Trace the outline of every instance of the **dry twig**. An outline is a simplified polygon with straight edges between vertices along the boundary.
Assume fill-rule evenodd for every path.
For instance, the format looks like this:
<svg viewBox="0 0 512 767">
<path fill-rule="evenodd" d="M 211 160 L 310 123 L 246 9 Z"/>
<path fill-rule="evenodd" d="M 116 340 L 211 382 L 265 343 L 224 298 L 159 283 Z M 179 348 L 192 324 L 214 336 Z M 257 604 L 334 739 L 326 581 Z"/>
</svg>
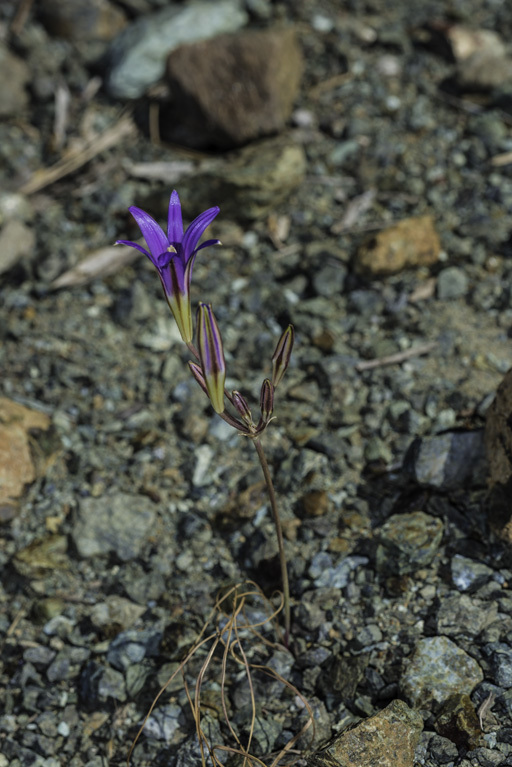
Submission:
<svg viewBox="0 0 512 767">
<path fill-rule="evenodd" d="M 434 342 L 430 342 L 425 344 L 411 347 L 403 351 L 394 354 L 371 360 L 363 361 L 359 362 L 356 366 L 356 370 L 359 372 L 389 365 L 398 364 L 411 358 L 429 353 L 437 344 Z"/>
</svg>

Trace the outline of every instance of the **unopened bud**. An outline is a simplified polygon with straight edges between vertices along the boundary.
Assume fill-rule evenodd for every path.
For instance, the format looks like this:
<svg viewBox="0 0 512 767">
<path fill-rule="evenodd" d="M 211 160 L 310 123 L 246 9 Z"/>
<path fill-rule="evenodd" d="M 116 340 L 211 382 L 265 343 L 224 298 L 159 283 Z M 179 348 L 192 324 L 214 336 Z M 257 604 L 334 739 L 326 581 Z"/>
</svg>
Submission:
<svg viewBox="0 0 512 767">
<path fill-rule="evenodd" d="M 278 342 L 272 358 L 273 371 L 272 374 L 272 382 L 274 387 L 277 387 L 285 373 L 290 361 L 294 340 L 294 329 L 292 325 L 289 325 L 281 336 Z"/>
<path fill-rule="evenodd" d="M 265 379 L 262 385 L 260 395 L 260 405 L 262 422 L 267 425 L 273 413 L 274 401 L 274 387 L 272 383 L 269 379 Z"/>
<path fill-rule="evenodd" d="M 197 327 L 198 343 L 198 349 L 202 372 L 207 392 L 214 410 L 219 414 L 224 412 L 224 388 L 226 373 L 222 339 L 211 305 L 200 303 L 198 309 Z"/>
<path fill-rule="evenodd" d="M 247 401 L 243 395 L 236 390 L 232 392 L 232 402 L 242 419 L 247 425 L 252 425 L 252 415 Z"/>
</svg>

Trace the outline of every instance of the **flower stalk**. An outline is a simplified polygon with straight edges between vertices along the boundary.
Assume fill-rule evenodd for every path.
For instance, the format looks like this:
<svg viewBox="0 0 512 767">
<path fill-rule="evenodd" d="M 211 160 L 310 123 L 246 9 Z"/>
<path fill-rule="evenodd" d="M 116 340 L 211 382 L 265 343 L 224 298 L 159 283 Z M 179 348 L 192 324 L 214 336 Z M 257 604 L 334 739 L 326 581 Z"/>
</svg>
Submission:
<svg viewBox="0 0 512 767">
<path fill-rule="evenodd" d="M 290 324 L 282 334 L 272 357 L 272 377 L 264 379 L 260 391 L 260 415 L 258 421 L 254 422 L 247 399 L 238 391 L 229 392 L 225 389 L 226 369 L 222 338 L 211 304 L 200 302 L 197 311 L 197 349 L 193 343 L 194 335 L 191 304 L 190 287 L 193 267 L 198 251 L 211 245 L 220 244 L 219 240 L 211 240 L 198 244 L 204 232 L 219 212 L 219 207 L 213 207 L 200 214 L 184 233 L 180 200 L 177 192 L 173 191 L 170 198 L 168 212 L 167 235 L 149 214 L 133 205 L 129 210 L 139 227 L 147 245 L 147 250 L 135 242 L 119 240 L 115 243 L 129 245 L 148 257 L 158 271 L 167 302 L 175 319 L 183 341 L 194 359 L 188 363 L 192 375 L 219 416 L 242 435 L 252 439 L 264 476 L 277 538 L 284 602 L 285 626 L 284 643 L 288 647 L 291 625 L 290 589 L 282 528 L 272 479 L 260 437 L 273 419 L 275 392 L 289 365 L 294 341 L 294 329 Z M 226 400 L 234 412 L 226 410 Z"/>
</svg>

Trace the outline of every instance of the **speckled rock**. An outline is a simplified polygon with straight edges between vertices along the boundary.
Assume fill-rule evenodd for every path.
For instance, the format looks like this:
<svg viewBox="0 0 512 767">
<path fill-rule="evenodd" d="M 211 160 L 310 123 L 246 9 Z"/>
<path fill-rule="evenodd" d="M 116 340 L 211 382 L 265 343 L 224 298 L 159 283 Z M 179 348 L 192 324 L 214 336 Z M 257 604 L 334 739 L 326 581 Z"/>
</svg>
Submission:
<svg viewBox="0 0 512 767">
<path fill-rule="evenodd" d="M 406 268 L 422 266 L 429 266 L 437 262 L 441 249 L 439 237 L 436 231 L 433 218 L 429 215 L 406 219 L 393 226 L 383 230 L 374 236 L 361 246 L 357 253 L 354 266 L 357 273 L 370 277 L 379 277 L 397 273 Z"/>
<path fill-rule="evenodd" d="M 171 109 L 175 116 L 162 114 L 161 130 L 164 137 L 190 145 L 229 148 L 241 145 L 257 138 L 280 132 L 289 118 L 298 89 L 302 70 L 302 56 L 293 27 L 274 27 L 261 30 L 248 30 L 180 47 L 169 56 L 167 63 L 167 77 L 172 93 Z"/>
<path fill-rule="evenodd" d="M 455 636 L 462 635 L 476 636 L 497 618 L 498 608 L 497 604 L 479 599 L 473 598 L 466 594 L 454 594 L 454 595 L 443 598 L 437 615 L 438 633 L 448 636 Z"/>
<path fill-rule="evenodd" d="M 443 534 L 443 524 L 442 520 L 420 511 L 410 513 L 393 515 L 376 533 L 380 542 L 377 549 L 377 566 L 380 571 L 389 574 L 403 574 L 411 572 L 430 563 L 434 557 L 440 545 Z"/>
<path fill-rule="evenodd" d="M 306 158 L 303 148 L 284 137 L 278 137 L 255 142 L 247 147 L 232 154 L 229 161 L 212 165 L 209 170 L 198 174 L 190 182 L 186 179 L 183 185 L 184 193 L 182 199 L 189 195 L 193 207 L 209 206 L 207 201 L 215 200 L 227 216 L 232 216 L 236 219 L 250 220 L 260 218 L 273 209 L 289 195 L 303 181 L 306 168 Z"/>
<path fill-rule="evenodd" d="M 214 3 L 200 1 L 183 4 L 172 3 L 158 12 L 142 16 L 127 27 L 112 43 L 108 56 L 110 65 L 106 80 L 107 91 L 116 98 L 134 99 L 142 96 L 148 87 L 159 80 L 164 75 L 166 59 L 169 53 L 180 45 L 210 38 L 222 33 L 235 31 L 244 25 L 248 18 L 239 0 L 218 0 Z"/>
<path fill-rule="evenodd" d="M 81 499 L 78 514 L 72 530 L 72 538 L 80 556 L 86 558 L 113 552 L 124 562 L 137 557 L 155 520 L 155 506 L 147 497 L 120 494 L 116 495 Z"/>
<path fill-rule="evenodd" d="M 475 709 L 468 694 L 457 694 L 449 697 L 443 705 L 435 722 L 436 731 L 458 745 L 470 749 L 476 748 L 483 743 L 483 735 Z"/>
<path fill-rule="evenodd" d="M 512 368 L 505 375 L 497 390 L 494 400 L 487 412 L 485 434 L 485 442 L 489 465 L 489 472 L 491 483 L 505 485 L 512 476 L 512 426 L 510 422 L 510 415 L 512 411 Z"/>
<path fill-rule="evenodd" d="M 419 741 L 423 726 L 422 717 L 400 700 L 394 700 L 384 709 L 377 714 L 361 722 L 355 728 L 343 733 L 325 748 L 315 754 L 307 760 L 307 767 L 350 767 L 355 764 L 359 767 L 413 767 L 415 749 Z"/>
<path fill-rule="evenodd" d="M 412 706 L 419 708 L 428 708 L 444 702 L 451 695 L 458 693 L 470 694 L 473 689 L 483 678 L 483 673 L 477 662 L 448 638 L 439 636 L 420 639 L 411 657 L 405 662 L 400 681 L 400 689 Z"/>
</svg>

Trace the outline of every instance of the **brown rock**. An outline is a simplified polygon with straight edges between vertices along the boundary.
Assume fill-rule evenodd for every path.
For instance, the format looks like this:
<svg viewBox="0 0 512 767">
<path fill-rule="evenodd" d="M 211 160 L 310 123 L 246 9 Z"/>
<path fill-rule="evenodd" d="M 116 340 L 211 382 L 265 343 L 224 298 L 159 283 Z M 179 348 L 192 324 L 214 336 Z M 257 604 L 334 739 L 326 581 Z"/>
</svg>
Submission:
<svg viewBox="0 0 512 767">
<path fill-rule="evenodd" d="M 379 277 L 394 274 L 407 267 L 429 266 L 437 262 L 441 249 L 439 237 L 435 229 L 433 218 L 428 215 L 406 219 L 393 226 L 379 232 L 360 247 L 355 260 L 355 269 L 358 273 L 371 277 Z"/>
<path fill-rule="evenodd" d="M 166 134 L 166 124 L 170 126 L 171 138 L 198 146 L 212 145 L 224 148 L 235 147 L 255 139 L 281 131 L 289 117 L 298 91 L 302 69 L 302 57 L 294 29 L 290 27 L 275 27 L 264 30 L 251 30 L 219 36 L 213 39 L 182 46 L 170 54 L 167 64 L 167 77 L 174 97 L 173 110 L 180 120 L 162 120 L 162 132 Z"/>
<path fill-rule="evenodd" d="M 331 507 L 331 503 L 328 495 L 325 490 L 313 490 L 304 494 L 300 500 L 301 510 L 305 517 L 317 517 L 326 515 L 329 511 Z"/>
<path fill-rule="evenodd" d="M 65 0 L 45 0 L 40 9 L 42 22 L 51 35 L 75 41 L 86 40 L 94 40 L 107 41 L 113 39 L 127 24 L 126 16 L 118 7 L 113 5 L 107 0 Z"/>
<path fill-rule="evenodd" d="M 415 749 L 418 744 L 423 727 L 423 719 L 419 713 L 411 709 L 402 700 L 395 700 L 379 713 L 361 722 L 352 729 L 345 732 L 323 749 L 315 754 L 307 760 L 307 767 L 379 767 L 413 767 Z"/>
<path fill-rule="evenodd" d="M 4 73 L 0 80 L 0 118 L 16 115 L 25 108 L 28 102 L 28 95 L 25 89 L 25 85 L 28 81 L 30 77 L 30 71 L 26 63 L 21 59 L 9 51 L 5 46 L 0 44 L 0 72 Z"/>
<path fill-rule="evenodd" d="M 2 397 L 0 401 L 0 504 L 1 516 L 5 519 L 9 518 L 8 509 L 14 507 L 16 499 L 20 497 L 26 484 L 32 483 L 36 476 L 36 470 L 30 453 L 30 431 L 34 429 L 47 430 L 50 425 L 50 419 L 43 413 L 29 409 L 10 400 Z"/>
<path fill-rule="evenodd" d="M 436 719 L 435 728 L 438 734 L 449 739 L 457 745 L 471 750 L 483 745 L 483 736 L 478 717 L 469 695 L 463 693 L 451 696 L 444 704 Z"/>
<path fill-rule="evenodd" d="M 512 82 L 512 59 L 491 50 L 484 50 L 474 52 L 469 58 L 462 61 L 458 67 L 456 79 L 459 87 L 466 91 L 489 91 L 502 85 Z"/>
</svg>

